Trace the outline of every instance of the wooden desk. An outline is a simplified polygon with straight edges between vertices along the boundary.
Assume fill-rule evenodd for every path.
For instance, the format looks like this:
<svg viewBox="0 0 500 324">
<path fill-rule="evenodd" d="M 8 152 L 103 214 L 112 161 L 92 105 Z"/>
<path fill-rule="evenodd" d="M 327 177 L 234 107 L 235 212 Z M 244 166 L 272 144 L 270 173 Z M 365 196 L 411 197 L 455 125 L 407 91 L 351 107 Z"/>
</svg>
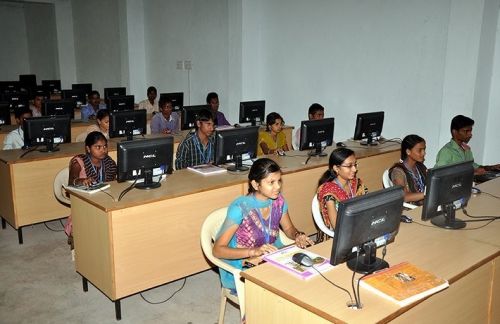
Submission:
<svg viewBox="0 0 500 324">
<path fill-rule="evenodd" d="M 498 234 L 500 230 L 500 221 L 496 221 L 484 228 L 476 230 L 454 231 L 431 227 L 402 223 L 399 232 L 394 243 L 388 246 L 387 261 L 391 264 L 409 261 L 448 280 L 450 284 L 449 288 L 430 297 L 403 308 L 363 289 L 361 291 L 363 310 L 353 310 L 346 307 L 347 295 L 327 282 L 321 277 L 314 278 L 309 281 L 303 281 L 269 264 L 265 264 L 244 272 L 245 283 L 246 317 L 247 323 L 375 323 L 392 321 L 396 323 L 500 323 L 500 278 L 498 274 L 500 269 L 500 250 Z M 352 273 L 343 263 L 324 275 L 337 284 L 350 290 Z M 479 204 L 487 204 L 498 213 L 500 209 L 500 200 L 485 197 L 474 197 L 470 203 L 470 214 L 473 209 L 480 213 Z M 330 257 L 332 241 L 327 241 L 309 249 L 323 256 Z M 406 213 L 419 223 L 420 208 Z M 500 178 L 496 183 L 484 184 L 485 188 L 495 187 L 500 192 Z M 473 228 L 479 225 L 469 223 L 468 228 Z"/>
<path fill-rule="evenodd" d="M 103 193 L 89 195 L 75 192 L 71 194 L 76 263 L 76 271 L 81 274 L 85 291 L 87 286 L 87 279 L 112 300 L 117 308 L 117 318 L 119 317 L 120 299 L 139 292 L 210 268 L 210 264 L 204 258 L 199 241 L 199 233 L 202 224 L 208 214 L 214 210 L 228 205 L 238 196 L 247 193 L 247 174 L 227 174 L 204 176 L 185 170 L 180 170 L 169 176 L 159 189 L 148 191 L 134 190 L 130 192 L 119 202 L 114 201 L 111 197 Z M 307 165 L 302 164 L 307 160 L 307 152 L 292 152 L 284 157 L 272 156 L 283 168 L 283 179 L 284 193 L 290 206 L 292 220 L 302 230 L 307 229 L 308 234 L 316 232 L 310 211 L 311 201 L 319 175 L 325 171 L 329 157 L 312 158 Z M 361 165 L 371 164 L 364 172 L 371 183 L 381 183 L 382 170 L 387 169 L 386 160 L 396 161 L 399 147 L 382 147 L 377 150 L 361 150 L 359 160 Z M 120 193 L 129 184 L 121 183 L 111 183 L 110 194 L 114 197 L 118 197 Z M 365 159 L 370 161 L 365 164 Z"/>
</svg>

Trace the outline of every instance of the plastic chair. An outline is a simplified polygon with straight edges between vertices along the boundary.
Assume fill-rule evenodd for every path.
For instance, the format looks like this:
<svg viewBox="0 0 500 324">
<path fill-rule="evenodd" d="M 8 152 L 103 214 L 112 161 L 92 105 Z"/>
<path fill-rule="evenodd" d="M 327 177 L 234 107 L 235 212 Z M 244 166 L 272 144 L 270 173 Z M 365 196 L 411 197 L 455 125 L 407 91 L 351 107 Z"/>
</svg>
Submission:
<svg viewBox="0 0 500 324">
<path fill-rule="evenodd" d="M 394 185 L 390 178 L 388 169 L 386 169 L 383 173 L 382 180 L 384 188 L 388 188 L 394 186 Z M 417 206 L 406 202 L 403 202 L 403 206 L 406 208 L 410 209 L 414 209 L 418 207 Z"/>
<path fill-rule="evenodd" d="M 78 135 L 77 136 L 75 140 L 75 142 L 85 142 L 86 136 L 87 138 L 87 134 L 88 133 L 84 132 Z"/>
<path fill-rule="evenodd" d="M 71 206 L 71 202 L 69 198 L 66 196 L 66 192 L 65 187 L 67 186 L 69 177 L 69 168 L 67 167 L 59 171 L 54 180 L 53 186 L 54 194 L 58 201 L 65 205 L 69 207 Z"/>
<path fill-rule="evenodd" d="M 225 270 L 233 274 L 235 281 L 237 296 L 231 294 L 229 289 L 222 287 L 221 290 L 221 299 L 219 315 L 219 323 L 223 324 L 226 303 L 228 299 L 240 306 L 240 315 L 243 320 L 245 313 L 245 305 L 244 296 L 245 298 L 244 283 L 240 275 L 241 270 L 233 267 L 213 255 L 212 250 L 215 238 L 226 217 L 227 211 L 227 206 L 216 210 L 209 214 L 202 225 L 201 232 L 201 246 L 204 253 L 208 260 L 216 266 Z M 280 229 L 279 237 L 282 243 L 286 245 L 293 244 L 293 240 L 288 239 Z"/>
<path fill-rule="evenodd" d="M 312 211 L 314 221 L 318 228 L 325 234 L 331 237 L 334 237 L 334 232 L 332 229 L 328 228 L 324 222 L 321 212 L 320 205 L 316 194 L 315 194 L 312 199 L 311 209 Z"/>
</svg>

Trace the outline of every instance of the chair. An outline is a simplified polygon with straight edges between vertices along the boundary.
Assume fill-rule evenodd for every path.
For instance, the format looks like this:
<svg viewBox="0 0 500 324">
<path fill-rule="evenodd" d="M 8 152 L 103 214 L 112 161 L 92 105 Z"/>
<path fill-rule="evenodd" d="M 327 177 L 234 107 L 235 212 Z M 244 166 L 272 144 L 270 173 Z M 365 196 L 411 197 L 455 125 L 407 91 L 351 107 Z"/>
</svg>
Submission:
<svg viewBox="0 0 500 324">
<path fill-rule="evenodd" d="M 320 205 L 316 194 L 315 194 L 312 199 L 311 209 L 312 211 L 314 221 L 318 228 L 325 234 L 331 237 L 334 237 L 334 232 L 332 229 L 328 228 L 324 222 L 321 212 Z M 323 240 L 322 238 L 321 241 Z"/>
<path fill-rule="evenodd" d="M 58 201 L 65 205 L 69 207 L 71 206 L 71 202 L 69 198 L 66 196 L 66 192 L 65 188 L 68 183 L 69 175 L 69 168 L 67 167 L 59 171 L 54 180 L 53 186 L 54 194 Z"/>
<path fill-rule="evenodd" d="M 87 134 L 88 133 L 84 132 L 78 135 L 77 136 L 75 140 L 75 142 L 85 142 L 86 136 L 87 138 Z"/>
<path fill-rule="evenodd" d="M 245 295 L 244 287 L 244 283 L 241 279 L 240 274 L 241 270 L 233 267 L 214 256 L 212 250 L 215 238 L 226 217 L 227 211 L 227 206 L 216 210 L 209 214 L 202 225 L 201 232 L 201 246 L 204 253 L 208 260 L 216 266 L 225 270 L 233 274 L 236 286 L 237 296 L 231 294 L 229 289 L 222 287 L 221 290 L 221 299 L 218 324 L 219 323 L 223 324 L 226 303 L 228 299 L 240 306 L 240 313 L 242 320 L 245 314 L 245 303 L 244 299 Z M 288 239 L 280 229 L 279 238 L 284 245 L 294 244 L 293 240 Z"/>
<path fill-rule="evenodd" d="M 391 180 L 389 174 L 389 169 L 386 169 L 383 173 L 382 179 L 384 188 L 388 188 L 394 186 L 394 185 Z M 403 207 L 410 209 L 414 209 L 418 207 L 417 206 L 406 202 L 403 202 Z"/>
</svg>

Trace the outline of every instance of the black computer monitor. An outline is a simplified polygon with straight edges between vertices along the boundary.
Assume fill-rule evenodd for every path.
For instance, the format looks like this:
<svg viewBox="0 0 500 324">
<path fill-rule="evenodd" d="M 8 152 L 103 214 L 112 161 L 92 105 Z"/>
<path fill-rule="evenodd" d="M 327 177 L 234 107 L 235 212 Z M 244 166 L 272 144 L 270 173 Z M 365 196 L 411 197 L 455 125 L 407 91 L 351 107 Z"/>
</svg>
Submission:
<svg viewBox="0 0 500 324">
<path fill-rule="evenodd" d="M 69 115 L 71 119 L 75 119 L 74 118 L 75 103 L 73 99 L 67 99 L 63 100 L 45 101 L 42 108 L 42 113 L 44 116 L 63 115 Z"/>
<path fill-rule="evenodd" d="M 173 162 L 173 145 L 174 141 L 172 136 L 166 136 L 152 139 L 144 139 L 133 141 L 125 141 L 118 143 L 117 153 L 118 175 L 117 181 L 122 182 L 128 180 L 144 179 L 143 183 L 137 183 L 134 188 L 143 189 L 150 189 L 160 187 L 159 181 L 153 182 L 153 176 L 159 176 L 167 173 L 171 173 Z"/>
<path fill-rule="evenodd" d="M 356 122 L 354 137 L 353 140 L 360 140 L 361 145 L 378 145 L 378 140 L 381 135 L 383 126 L 384 116 L 384 111 L 378 111 L 380 112 L 361 113 L 357 115 Z"/>
<path fill-rule="evenodd" d="M 258 101 L 252 101 L 240 102 L 239 123 L 243 123 L 250 122 L 252 126 L 263 123 L 265 119 L 265 100 L 260 100 Z"/>
<path fill-rule="evenodd" d="M 299 150 L 312 150 L 308 155 L 315 156 L 326 156 L 326 154 L 322 152 L 322 149 L 327 146 L 331 146 L 333 141 L 335 118 L 325 118 L 320 120 L 307 120 L 301 122 Z"/>
<path fill-rule="evenodd" d="M 400 222 L 403 206 L 404 194 L 402 187 L 395 186 L 340 202 L 338 209 L 330 263 L 336 265 L 345 262 L 351 270 L 361 273 L 368 273 L 388 267 L 388 263 L 376 257 L 376 247 L 392 242 L 399 229 Z"/>
<path fill-rule="evenodd" d="M 126 87 L 113 87 L 109 88 L 104 88 L 104 98 L 107 103 L 107 99 L 111 96 L 125 96 L 126 94 Z"/>
<path fill-rule="evenodd" d="M 178 111 L 182 110 L 183 106 L 183 100 L 184 96 L 183 92 L 177 92 L 175 93 L 161 93 L 160 95 L 160 99 L 164 97 L 170 99 L 170 100 L 172 103 L 173 111 Z"/>
<path fill-rule="evenodd" d="M 3 93 L 3 101 L 9 102 L 11 110 L 12 109 L 16 109 L 20 108 L 29 107 L 29 94 L 26 92 L 11 92 L 7 93 Z"/>
<path fill-rule="evenodd" d="M 135 99 L 134 95 L 124 95 L 122 96 L 112 96 L 108 97 L 107 101 L 106 101 L 108 109 L 108 110 L 113 111 L 134 110 L 135 100 Z"/>
<path fill-rule="evenodd" d="M 248 159 L 255 158 L 257 154 L 257 150 L 259 131 L 259 126 L 250 126 L 248 127 L 243 127 L 219 130 L 216 131 L 215 136 L 215 164 L 217 165 L 234 162 L 234 166 L 228 167 L 228 171 L 246 171 L 250 169 L 242 164 L 243 159 Z"/>
<path fill-rule="evenodd" d="M 3 93 L 16 92 L 20 91 L 21 86 L 19 81 L 0 81 L 0 93 Z"/>
<path fill-rule="evenodd" d="M 426 190 L 422 212 L 422 220 L 425 221 L 430 219 L 433 224 L 439 227 L 450 229 L 459 229 L 465 227 L 466 223 L 455 218 L 455 209 L 465 206 L 470 198 L 472 189 L 474 170 L 472 161 L 468 161 L 429 169 L 426 178 Z"/>
<path fill-rule="evenodd" d="M 36 75 L 34 74 L 27 74 L 23 75 L 19 75 L 19 79 L 20 87 L 30 92 L 37 86 Z"/>
<path fill-rule="evenodd" d="M 115 111 L 110 112 L 109 121 L 109 136 L 112 138 L 117 137 L 121 137 L 126 136 L 128 140 L 132 140 L 134 135 L 142 135 L 146 134 L 147 122 L 147 115 L 145 109 L 141 109 L 139 110 Z"/>
<path fill-rule="evenodd" d="M 192 106 L 184 106 L 181 112 L 181 130 L 186 130 L 194 128 L 196 126 L 196 122 L 197 116 L 200 111 L 204 109 L 208 109 L 210 108 L 206 105 L 196 105 Z"/>
<path fill-rule="evenodd" d="M 11 119 L 10 104 L 7 102 L 0 102 L 0 127 L 6 125 L 11 125 Z"/>
<path fill-rule="evenodd" d="M 46 88 L 43 86 L 35 86 L 30 93 L 31 100 L 32 98 L 33 100 L 35 96 L 41 96 L 45 99 L 48 99 L 50 96 L 50 91 Z"/>
<path fill-rule="evenodd" d="M 92 91 L 92 83 L 81 83 L 77 84 L 72 84 L 72 89 L 75 90 L 80 90 L 84 91 L 85 95 L 88 96 Z"/>
<path fill-rule="evenodd" d="M 61 116 L 55 116 L 33 117 L 25 119 L 23 123 L 24 139 L 25 147 L 30 147 L 40 145 L 45 145 L 47 149 L 42 149 L 41 152 L 51 152 L 60 150 L 53 144 L 70 143 L 71 141 L 71 133 L 70 116 L 66 115 Z"/>
<path fill-rule="evenodd" d="M 42 86 L 52 93 L 59 93 L 61 90 L 61 80 L 43 80 L 41 81 Z"/>
<path fill-rule="evenodd" d="M 65 99 L 69 99 L 74 101 L 75 106 L 84 104 L 86 101 L 86 94 L 83 90 L 79 89 L 66 89 L 62 90 L 62 98 Z"/>
</svg>

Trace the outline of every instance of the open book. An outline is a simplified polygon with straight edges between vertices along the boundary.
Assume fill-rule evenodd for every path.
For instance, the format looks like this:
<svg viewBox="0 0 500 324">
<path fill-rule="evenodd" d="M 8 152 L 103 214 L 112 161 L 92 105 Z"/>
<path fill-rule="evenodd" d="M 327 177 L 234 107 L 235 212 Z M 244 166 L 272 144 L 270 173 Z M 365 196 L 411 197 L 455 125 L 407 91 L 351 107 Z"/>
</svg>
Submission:
<svg viewBox="0 0 500 324">
<path fill-rule="evenodd" d="M 224 168 L 219 167 L 211 164 L 203 164 L 199 165 L 193 166 L 186 168 L 189 170 L 203 175 L 207 175 L 218 174 L 227 172 L 228 171 Z"/>
<path fill-rule="evenodd" d="M 318 272 L 324 273 L 334 268 L 329 262 L 329 260 L 314 253 L 300 248 L 295 245 L 292 245 L 266 255 L 262 258 L 272 264 L 283 269 L 304 280 L 307 280 L 320 274 Z M 312 267 L 306 267 L 299 264 L 292 260 L 293 255 L 297 253 L 305 253 L 313 260 L 314 264 Z"/>
<path fill-rule="evenodd" d="M 449 285 L 447 281 L 437 277 L 433 274 L 417 267 L 409 262 L 404 262 L 391 267 L 369 275 L 362 279 L 360 285 L 370 291 L 396 303 L 401 306 L 405 306 L 425 297 L 435 293 L 448 287 Z"/>
</svg>

